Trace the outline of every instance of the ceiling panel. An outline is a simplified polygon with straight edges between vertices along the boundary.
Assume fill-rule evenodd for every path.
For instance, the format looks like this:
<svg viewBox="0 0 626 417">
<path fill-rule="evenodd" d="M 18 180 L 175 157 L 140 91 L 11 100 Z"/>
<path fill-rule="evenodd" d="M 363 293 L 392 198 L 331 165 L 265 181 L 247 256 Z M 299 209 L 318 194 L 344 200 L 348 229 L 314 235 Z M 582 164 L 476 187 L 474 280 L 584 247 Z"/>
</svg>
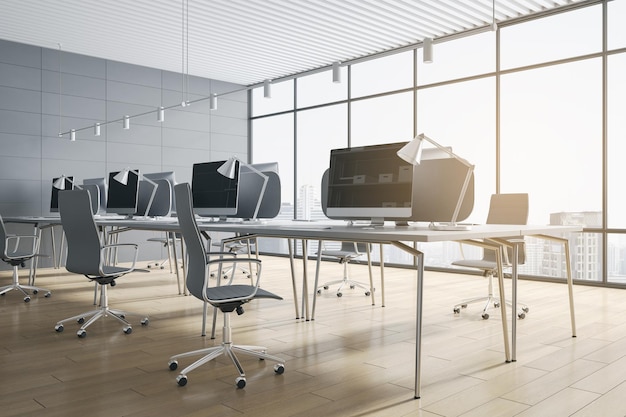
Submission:
<svg viewBox="0 0 626 417">
<path fill-rule="evenodd" d="M 587 0 L 495 0 L 427 0 L 108 0 L 1 0 L 0 5 L 0 38 L 17 42 L 55 49 L 76 53 L 247 85 L 254 85 L 266 79 L 278 79 L 329 66 L 335 61 L 346 62 L 394 49 L 421 43 L 427 37 L 436 39 L 491 25 L 492 21 L 501 22 L 575 4 L 591 2 Z"/>
</svg>

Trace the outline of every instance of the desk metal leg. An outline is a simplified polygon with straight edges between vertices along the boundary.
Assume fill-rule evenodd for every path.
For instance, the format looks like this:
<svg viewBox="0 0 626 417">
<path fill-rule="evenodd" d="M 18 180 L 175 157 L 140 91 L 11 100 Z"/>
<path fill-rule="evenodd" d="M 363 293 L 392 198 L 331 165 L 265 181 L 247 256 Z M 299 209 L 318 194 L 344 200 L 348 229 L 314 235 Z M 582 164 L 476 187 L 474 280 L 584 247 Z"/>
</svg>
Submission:
<svg viewBox="0 0 626 417">
<path fill-rule="evenodd" d="M 308 296 L 308 273 L 307 269 L 308 251 L 307 239 L 302 239 L 302 250 L 303 272 L 303 279 L 302 302 L 302 310 L 305 315 L 305 320 L 308 321 L 310 320 L 310 316 Z"/>
<path fill-rule="evenodd" d="M 399 248 L 416 257 L 417 262 L 416 305 L 416 318 L 415 361 L 415 377 L 414 398 L 419 399 L 421 395 L 421 350 L 422 328 L 423 296 L 424 257 L 424 254 L 416 249 L 406 245 L 401 242 L 389 242 Z"/>
<path fill-rule="evenodd" d="M 375 304 L 375 290 L 373 282 L 372 266 L 371 259 L 371 243 L 366 243 L 367 251 L 368 273 L 369 271 L 370 292 L 372 305 L 374 306 Z M 317 281 L 316 284 L 315 288 L 317 288 Z"/>
<path fill-rule="evenodd" d="M 314 285 L 314 290 L 312 307 L 311 320 L 315 320 L 316 303 L 318 292 L 319 279 L 319 275 L 321 264 L 322 251 L 321 249 L 322 245 L 322 241 L 318 239 L 318 247 L 316 263 L 316 271 Z"/>
<path fill-rule="evenodd" d="M 381 299 L 381 306 L 385 308 L 385 300 L 384 267 L 384 244 L 381 243 L 379 246 L 380 254 L 380 277 Z"/>
<path fill-rule="evenodd" d="M 293 291 L 294 303 L 295 311 L 296 315 L 296 319 L 302 318 L 300 315 L 299 309 L 297 292 L 296 285 L 294 258 L 293 249 L 292 245 L 294 241 L 290 238 L 287 239 L 290 265 Z"/>
<path fill-rule="evenodd" d="M 511 309 L 512 321 L 511 351 L 512 349 L 511 357 L 511 361 L 515 362 L 516 358 L 517 314 L 517 289 L 518 275 L 519 245 L 523 243 L 513 242 L 513 246 L 512 279 L 512 305 Z M 501 302 L 501 305 L 507 303 Z M 502 297 L 501 300 L 505 300 Z"/>
</svg>

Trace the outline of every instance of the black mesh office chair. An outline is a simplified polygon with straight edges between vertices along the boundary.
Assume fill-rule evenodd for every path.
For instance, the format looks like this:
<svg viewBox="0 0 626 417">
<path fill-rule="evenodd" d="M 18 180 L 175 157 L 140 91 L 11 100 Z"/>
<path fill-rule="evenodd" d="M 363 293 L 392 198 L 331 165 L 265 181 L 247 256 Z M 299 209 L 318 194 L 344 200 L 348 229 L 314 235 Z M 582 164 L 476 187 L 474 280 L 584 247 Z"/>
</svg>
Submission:
<svg viewBox="0 0 626 417">
<path fill-rule="evenodd" d="M 495 194 L 491 196 L 489 211 L 486 224 L 516 224 L 523 225 L 527 223 L 529 207 L 528 194 L 521 193 L 513 194 Z M 453 310 L 456 315 L 464 308 L 473 303 L 485 303 L 481 315 L 484 320 L 489 318 L 488 311 L 492 305 L 497 308 L 501 301 L 494 296 L 493 283 L 493 278 L 497 271 L 495 252 L 491 250 L 484 250 L 482 259 L 464 259 L 452 262 L 452 265 L 480 269 L 488 279 L 488 295 L 467 299 L 454 306 Z M 503 267 L 511 267 L 512 251 L 510 247 L 503 250 Z M 529 310 L 528 305 L 518 303 L 519 309 L 518 316 L 521 320 Z M 518 256 L 518 264 L 523 264 L 525 260 L 525 252 L 523 244 Z M 506 299 L 506 303 L 510 306 L 511 302 Z"/>
<path fill-rule="evenodd" d="M 2 260 L 12 266 L 13 271 L 12 284 L 0 287 L 0 295 L 4 296 L 7 293 L 12 290 L 16 290 L 22 292 L 24 296 L 24 302 L 29 302 L 31 299 L 29 293 L 25 290 L 31 290 L 35 295 L 39 292 L 45 292 L 45 297 L 50 297 L 50 291 L 39 287 L 28 285 L 19 284 L 18 266 L 24 267 L 26 262 L 36 256 L 39 247 L 38 242 L 38 236 L 34 235 L 8 235 L 6 231 L 4 223 L 0 215 L 0 256 Z M 19 243 L 24 240 L 30 241 L 29 249 L 25 249 Z"/>
<path fill-rule="evenodd" d="M 261 260 L 246 258 L 236 258 L 208 260 L 205 244 L 197 225 L 192 208 L 191 188 L 188 183 L 182 183 L 175 186 L 175 194 L 178 218 L 184 243 L 187 249 L 187 273 L 186 284 L 189 291 L 192 295 L 201 300 L 220 310 L 224 317 L 223 336 L 222 345 L 179 354 L 170 357 L 168 364 L 170 370 L 177 370 L 179 359 L 194 356 L 202 356 L 200 358 L 182 370 L 176 378 L 178 385 L 183 386 L 187 384 L 187 373 L 221 355 L 229 357 L 239 372 L 239 376 L 235 380 L 237 388 L 243 388 L 246 384 L 245 373 L 237 358 L 236 353 L 248 355 L 277 362 L 273 370 L 278 374 L 282 374 L 284 370 L 284 359 L 266 353 L 266 348 L 259 346 L 237 346 L 232 343 L 230 319 L 232 313 L 243 314 L 243 305 L 256 298 L 269 298 L 281 300 L 280 296 L 259 288 L 261 273 Z M 235 267 L 240 262 L 251 263 L 256 266 L 256 278 L 253 285 L 232 284 L 232 279 L 225 285 L 220 285 L 221 267 Z M 209 287 L 210 268 L 218 268 L 218 286 Z"/>
<path fill-rule="evenodd" d="M 99 308 L 59 321 L 55 326 L 55 330 L 61 333 L 64 329 L 64 323 L 71 321 L 77 321 L 81 326 L 77 332 L 78 337 L 83 338 L 87 336 L 86 328 L 102 317 L 112 317 L 123 323 L 123 332 L 129 335 L 132 331 L 132 325 L 124 318 L 131 314 L 136 314 L 110 308 L 108 304 L 108 287 L 116 285 L 116 279 L 135 270 L 138 246 L 131 243 L 102 245 L 100 235 L 92 214 L 90 196 L 87 190 L 59 191 L 59 208 L 62 224 L 67 240 L 67 252 L 66 269 L 70 272 L 83 275 L 101 286 Z M 133 251 L 133 259 L 131 267 L 122 267 L 113 265 L 111 261 L 116 257 L 111 256 L 111 251 L 129 249 Z M 147 317 L 142 316 L 141 325 L 147 325 L 149 321 Z"/>
</svg>

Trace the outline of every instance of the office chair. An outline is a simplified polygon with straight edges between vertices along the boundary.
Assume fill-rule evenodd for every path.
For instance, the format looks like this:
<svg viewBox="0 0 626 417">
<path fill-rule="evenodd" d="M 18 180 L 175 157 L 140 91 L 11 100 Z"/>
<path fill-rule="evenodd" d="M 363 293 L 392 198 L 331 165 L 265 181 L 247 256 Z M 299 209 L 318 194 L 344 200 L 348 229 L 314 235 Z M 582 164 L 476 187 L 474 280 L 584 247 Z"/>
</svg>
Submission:
<svg viewBox="0 0 626 417">
<path fill-rule="evenodd" d="M 243 314 L 243 304 L 257 298 L 269 298 L 283 300 L 280 296 L 259 288 L 261 272 L 261 260 L 245 258 L 219 259 L 208 260 L 205 245 L 197 225 L 192 209 L 191 188 L 187 182 L 176 185 L 176 201 L 178 218 L 184 243 L 187 249 L 187 275 L 186 284 L 190 293 L 205 303 L 205 312 L 208 304 L 220 310 L 224 315 L 223 338 L 220 346 L 212 347 L 179 354 L 170 357 L 168 364 L 170 370 L 177 370 L 179 359 L 194 356 L 202 356 L 200 358 L 182 370 L 176 379 L 179 386 L 187 385 L 187 373 L 223 354 L 231 359 L 239 373 L 235 383 L 238 388 L 244 388 L 246 384 L 245 373 L 237 358 L 236 353 L 248 355 L 262 359 L 269 359 L 277 363 L 274 367 L 274 371 L 278 374 L 284 373 L 284 360 L 278 357 L 267 354 L 265 347 L 257 346 L 238 346 L 233 344 L 230 324 L 231 314 L 235 311 L 239 315 Z M 253 263 L 257 268 L 256 280 L 254 285 L 238 285 L 232 284 L 232 277 L 227 285 L 220 285 L 221 268 L 225 265 L 235 265 L 240 262 Z M 218 286 L 209 287 L 210 268 L 218 268 Z"/>
<path fill-rule="evenodd" d="M 486 224 L 516 224 L 523 225 L 527 223 L 529 205 L 528 194 L 522 193 L 514 194 L 493 194 L 491 197 L 489 211 Z M 492 305 L 497 308 L 500 304 L 500 300 L 494 296 L 493 285 L 493 278 L 497 271 L 497 265 L 494 251 L 484 249 L 482 259 L 463 259 L 452 262 L 452 265 L 480 269 L 488 279 L 488 292 L 487 296 L 473 298 L 462 301 L 453 307 L 453 312 L 458 315 L 462 309 L 473 303 L 484 303 L 484 307 L 481 315 L 484 320 L 489 318 L 488 311 Z M 503 267 L 511 267 L 512 247 L 503 247 Z M 525 318 L 525 314 L 529 312 L 529 307 L 519 302 L 520 310 L 517 314 L 520 319 Z M 518 264 L 523 264 L 525 260 L 525 250 L 522 244 L 518 256 Z M 512 305 L 510 301 L 505 300 L 508 306 Z"/>
<path fill-rule="evenodd" d="M 320 249 L 322 256 L 332 257 L 337 259 L 339 263 L 343 265 L 343 278 L 327 282 L 321 285 L 317 289 L 317 294 L 321 294 L 322 289 L 327 290 L 331 285 L 340 284 L 336 293 L 337 297 L 343 297 L 342 289 L 347 286 L 351 289 L 358 287 L 365 290 L 365 296 L 370 296 L 374 290 L 372 278 L 371 264 L 369 255 L 371 251 L 371 245 L 368 243 L 346 242 L 341 242 L 341 248 L 337 250 L 332 250 Z M 365 254 L 368 254 L 368 265 L 370 274 L 370 283 L 369 287 L 364 284 L 350 279 L 348 272 L 348 264 L 353 260 L 361 257 Z"/>
<path fill-rule="evenodd" d="M 37 235 L 8 235 L 6 231 L 4 223 L 0 215 L 0 256 L 3 261 L 11 265 L 13 269 L 12 284 L 0 287 L 0 295 L 4 295 L 12 290 L 16 290 L 22 292 L 24 296 L 24 302 L 29 302 L 31 298 L 29 294 L 26 290 L 30 290 L 35 294 L 41 291 L 45 291 L 45 298 L 52 296 L 49 290 L 31 285 L 23 285 L 19 283 L 18 266 L 24 267 L 26 261 L 30 260 L 36 256 L 39 246 L 39 240 Z M 30 240 L 31 244 L 31 249 L 24 249 L 20 248 L 20 240 Z"/>
<path fill-rule="evenodd" d="M 88 191 L 84 190 L 70 190 L 59 192 L 59 207 L 61 222 L 67 239 L 67 250 L 66 269 L 70 272 L 81 274 L 100 285 L 100 300 L 98 308 L 60 321 L 55 326 L 55 330 L 61 333 L 64 329 L 64 323 L 71 321 L 77 321 L 81 326 L 77 332 L 78 337 L 83 338 L 87 335 L 86 328 L 102 317 L 112 317 L 123 323 L 123 332 L 129 335 L 132 331 L 132 325 L 124 318 L 132 313 L 110 308 L 108 304 L 108 286 L 116 286 L 116 279 L 135 270 L 138 246 L 130 243 L 103 245 L 91 211 L 91 203 Z M 131 267 L 121 267 L 110 263 L 116 256 L 110 256 L 112 251 L 131 248 L 133 255 L 133 261 Z M 141 325 L 148 325 L 149 321 L 147 317 L 142 317 Z"/>
<path fill-rule="evenodd" d="M 364 289 L 366 296 L 370 296 L 374 291 L 371 264 L 371 244 L 352 242 L 341 242 L 341 248 L 338 250 L 327 250 L 320 248 L 322 256 L 327 256 L 335 258 L 344 266 L 343 277 L 341 280 L 335 280 L 323 284 L 316 289 L 316 294 L 321 294 L 321 289 L 328 289 L 330 285 L 341 284 L 337 290 L 336 296 L 341 298 L 343 294 L 341 291 L 347 284 L 352 290 L 356 287 Z M 348 263 L 352 260 L 356 259 L 362 256 L 363 254 L 367 254 L 368 258 L 368 265 L 370 281 L 370 286 L 368 287 L 356 281 L 351 280 L 348 275 Z M 327 215 L 328 199 L 329 169 L 327 169 L 323 174 L 321 182 L 321 207 L 324 214 Z M 374 304 L 374 299 L 372 295 L 372 304 Z"/>
</svg>

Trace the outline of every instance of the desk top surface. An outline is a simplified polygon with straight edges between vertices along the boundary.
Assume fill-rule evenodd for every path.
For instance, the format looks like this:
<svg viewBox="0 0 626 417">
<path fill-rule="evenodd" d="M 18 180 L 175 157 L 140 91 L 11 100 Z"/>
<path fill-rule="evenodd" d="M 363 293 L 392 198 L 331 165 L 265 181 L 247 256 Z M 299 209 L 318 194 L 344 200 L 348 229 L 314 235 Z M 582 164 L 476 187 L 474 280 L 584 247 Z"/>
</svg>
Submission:
<svg viewBox="0 0 626 417">
<path fill-rule="evenodd" d="M 543 234 L 553 235 L 557 234 L 582 231 L 582 227 L 577 225 L 472 225 L 470 230 L 460 230 L 446 231 L 430 229 L 427 225 L 413 224 L 406 226 L 397 226 L 392 224 L 377 226 L 359 224 L 349 225 L 341 221 L 306 221 L 272 220 L 264 222 L 240 222 L 230 221 L 224 222 L 201 219 L 197 222 L 200 229 L 206 231 L 251 234 L 268 237 L 286 237 L 302 239 L 348 240 L 374 242 L 408 241 L 433 242 L 488 238 L 521 236 Z M 175 231 L 179 229 L 177 219 L 173 217 L 150 219 L 139 218 L 129 219 L 102 216 L 95 218 L 96 224 L 103 226 L 122 227 L 139 230 Z M 60 217 L 5 217 L 5 222 L 27 223 L 40 225 L 47 224 L 60 224 Z"/>
</svg>

